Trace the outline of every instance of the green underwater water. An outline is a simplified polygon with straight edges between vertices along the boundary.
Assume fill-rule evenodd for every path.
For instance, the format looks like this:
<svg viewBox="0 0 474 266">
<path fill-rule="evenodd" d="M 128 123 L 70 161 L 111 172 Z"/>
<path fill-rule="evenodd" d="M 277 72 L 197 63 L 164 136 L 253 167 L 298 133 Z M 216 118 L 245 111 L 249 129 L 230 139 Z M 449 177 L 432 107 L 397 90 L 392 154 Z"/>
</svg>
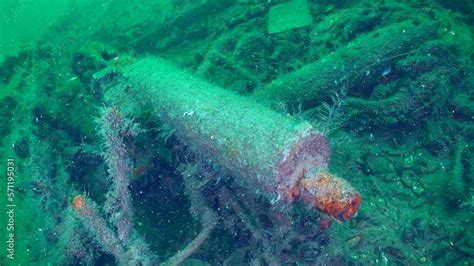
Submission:
<svg viewBox="0 0 474 266">
<path fill-rule="evenodd" d="M 364 0 L 360 1 L 264 0 L 100 0 L 54 1 L 4 0 L 0 2 L 0 200 L 0 265 L 474 265 L 474 100 L 473 51 L 474 3 L 467 1 Z M 282 146 L 285 156 L 291 152 L 285 144 L 294 141 L 305 150 L 304 136 L 294 124 L 305 125 L 326 136 L 330 144 L 330 165 L 318 164 L 322 169 L 344 179 L 363 199 L 355 217 L 344 222 L 308 205 L 302 194 L 304 181 L 296 183 L 300 190 L 289 200 L 274 186 L 281 183 L 262 173 L 278 164 L 274 155 Z M 142 58 L 153 58 L 147 70 Z"/>
</svg>

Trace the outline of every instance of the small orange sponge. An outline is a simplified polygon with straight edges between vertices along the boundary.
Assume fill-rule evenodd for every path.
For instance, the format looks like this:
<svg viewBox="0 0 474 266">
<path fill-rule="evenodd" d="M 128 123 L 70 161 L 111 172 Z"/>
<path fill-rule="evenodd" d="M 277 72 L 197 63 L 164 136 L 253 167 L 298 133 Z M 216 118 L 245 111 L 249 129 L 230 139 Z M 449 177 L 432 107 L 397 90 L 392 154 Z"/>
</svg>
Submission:
<svg viewBox="0 0 474 266">
<path fill-rule="evenodd" d="M 80 194 L 79 194 L 73 198 L 72 203 L 73 208 L 77 210 L 84 208 L 85 202 L 84 196 Z"/>
<path fill-rule="evenodd" d="M 346 181 L 330 174 L 324 171 L 320 171 L 312 178 L 305 178 L 301 180 L 300 191 L 302 197 L 304 201 L 309 203 L 317 208 L 321 211 L 339 220 L 344 221 L 351 219 L 356 213 L 360 206 L 361 202 L 360 194 L 355 191 Z"/>
</svg>

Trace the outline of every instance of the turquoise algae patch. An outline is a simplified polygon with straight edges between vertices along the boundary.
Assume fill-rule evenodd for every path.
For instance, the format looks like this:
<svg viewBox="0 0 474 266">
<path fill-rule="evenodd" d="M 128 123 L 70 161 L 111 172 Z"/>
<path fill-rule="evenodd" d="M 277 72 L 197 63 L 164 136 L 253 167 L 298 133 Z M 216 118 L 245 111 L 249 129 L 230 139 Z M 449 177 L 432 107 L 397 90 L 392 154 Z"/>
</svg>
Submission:
<svg viewBox="0 0 474 266">
<path fill-rule="evenodd" d="M 268 28 L 269 34 L 277 33 L 289 30 L 295 28 L 306 26 L 311 24 L 313 20 L 312 19 L 307 1 L 305 0 L 296 0 L 290 2 L 277 5 L 272 7 L 269 12 Z"/>
</svg>

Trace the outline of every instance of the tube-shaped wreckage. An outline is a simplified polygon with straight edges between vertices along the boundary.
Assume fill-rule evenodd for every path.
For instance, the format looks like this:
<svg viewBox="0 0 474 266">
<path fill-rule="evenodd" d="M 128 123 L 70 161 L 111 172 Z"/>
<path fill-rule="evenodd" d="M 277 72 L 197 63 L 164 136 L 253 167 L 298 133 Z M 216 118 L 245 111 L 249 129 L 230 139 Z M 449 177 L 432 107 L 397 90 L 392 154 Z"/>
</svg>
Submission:
<svg viewBox="0 0 474 266">
<path fill-rule="evenodd" d="M 361 204 L 361 196 L 346 181 L 327 172 L 330 155 L 330 148 L 326 136 L 307 123 L 296 121 L 287 115 L 276 112 L 252 100 L 204 81 L 158 58 L 144 58 L 115 70 L 95 74 L 95 82 L 105 89 L 105 99 L 112 104 L 117 105 L 126 112 L 137 114 L 151 109 L 158 119 L 173 126 L 178 136 L 198 153 L 207 155 L 234 174 L 237 180 L 272 194 L 288 204 L 298 198 L 339 220 L 348 220 L 354 216 Z"/>
<path fill-rule="evenodd" d="M 300 106 L 304 110 L 316 105 L 322 100 L 345 86 L 349 88 L 356 86 L 360 88 L 375 86 L 382 79 L 386 78 L 383 73 L 385 69 L 390 68 L 395 65 L 397 61 L 411 53 L 427 40 L 435 38 L 437 29 L 436 25 L 424 22 L 417 23 L 409 20 L 391 24 L 368 34 L 362 35 L 341 48 L 312 63 L 307 64 L 299 69 L 282 76 L 274 80 L 268 85 L 257 90 L 254 97 L 266 101 L 284 103 L 291 107 Z"/>
</svg>

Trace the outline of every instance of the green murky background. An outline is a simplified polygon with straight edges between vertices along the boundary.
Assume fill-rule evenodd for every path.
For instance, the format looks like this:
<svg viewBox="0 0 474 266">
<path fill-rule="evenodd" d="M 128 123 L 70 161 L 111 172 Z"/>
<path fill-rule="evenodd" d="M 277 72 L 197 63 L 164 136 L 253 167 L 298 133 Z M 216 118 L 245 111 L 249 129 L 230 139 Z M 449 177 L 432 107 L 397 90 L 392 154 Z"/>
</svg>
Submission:
<svg viewBox="0 0 474 266">
<path fill-rule="evenodd" d="M 108 183 L 95 121 L 103 104 L 99 93 L 91 87 L 92 75 L 107 66 L 124 64 L 147 55 L 162 57 L 201 78 L 247 97 L 257 93 L 279 94 L 275 109 L 328 130 L 332 148 L 330 169 L 350 182 L 362 195 L 363 203 L 356 217 L 345 223 L 334 222 L 325 230 L 326 217 L 303 206 L 295 206 L 288 214 L 295 222 L 285 236 L 278 233 L 279 221 L 270 219 L 273 212 L 258 195 L 238 197 L 244 189 L 233 184 L 231 177 L 221 178 L 206 188 L 208 204 L 221 217 L 207 241 L 186 261 L 185 265 L 265 265 L 274 262 L 287 265 L 474 265 L 474 107 L 473 46 L 474 4 L 469 1 L 310 1 L 205 0 L 197 1 L 67 0 L 59 1 L 2 0 L 0 4 L 0 121 L 1 195 L 2 213 L 6 200 L 6 161 L 14 157 L 16 164 L 15 260 L 7 259 L 7 214 L 2 215 L 0 265 L 114 265 L 115 259 L 100 248 L 92 235 L 87 233 L 74 214 L 70 202 L 77 193 L 85 193 L 99 204 L 103 203 Z M 136 119 L 146 131 L 133 141 L 131 184 L 136 229 L 144 238 L 159 262 L 163 262 L 188 244 L 201 230 L 199 219 L 190 210 L 190 199 L 184 188 L 180 165 L 187 155 L 185 145 L 175 138 L 172 131 L 143 113 Z M 312 64 L 325 69 L 318 72 L 299 72 L 302 79 L 312 74 L 322 87 L 298 87 L 297 94 L 261 90 L 273 81 Z M 219 186 L 227 186 L 240 207 L 225 208 L 213 194 Z M 395 45 L 406 31 L 414 36 L 400 46 Z M 308 99 L 305 93 L 313 88 L 322 92 Z M 382 34 L 386 40 L 376 43 L 370 40 Z M 396 28 L 408 22 L 412 28 Z M 385 34 L 388 27 L 398 34 Z M 262 240 L 255 236 L 268 235 Z"/>
</svg>

